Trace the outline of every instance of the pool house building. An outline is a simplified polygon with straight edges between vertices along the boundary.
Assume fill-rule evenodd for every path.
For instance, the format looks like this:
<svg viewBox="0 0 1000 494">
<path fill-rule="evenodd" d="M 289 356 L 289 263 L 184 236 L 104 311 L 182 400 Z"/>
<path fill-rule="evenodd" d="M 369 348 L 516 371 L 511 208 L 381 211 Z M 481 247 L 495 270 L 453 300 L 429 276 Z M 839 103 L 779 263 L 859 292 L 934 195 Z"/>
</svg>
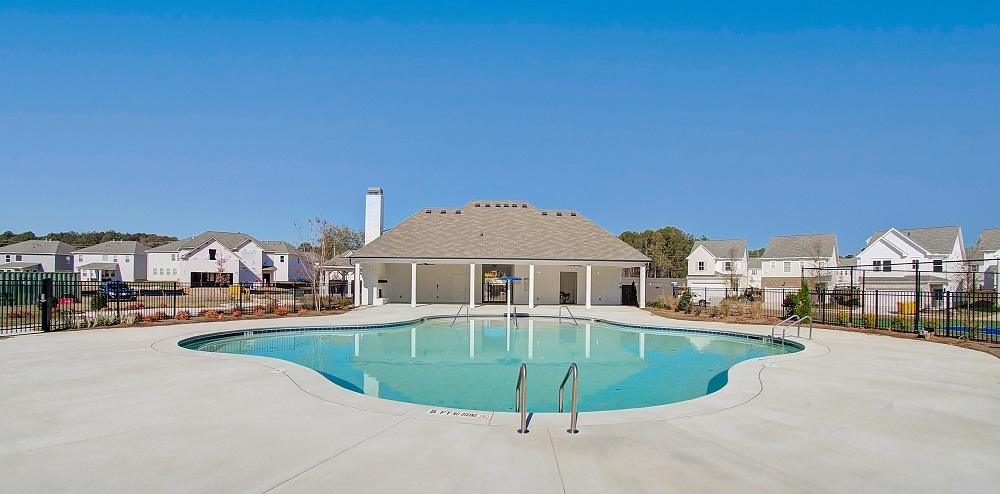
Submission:
<svg viewBox="0 0 1000 494">
<path fill-rule="evenodd" d="M 355 270 L 355 303 L 359 305 L 448 303 L 474 306 L 493 303 L 517 305 L 530 308 L 536 305 L 620 305 L 623 301 L 623 276 L 623 268 L 638 268 L 641 280 L 635 290 L 640 308 L 645 306 L 645 272 L 649 258 L 575 211 L 565 210 L 541 210 L 524 201 L 474 200 L 459 208 L 423 208 L 391 230 L 382 231 L 383 212 L 382 189 L 369 188 L 366 204 L 365 246 L 353 252 L 350 258 Z"/>
</svg>

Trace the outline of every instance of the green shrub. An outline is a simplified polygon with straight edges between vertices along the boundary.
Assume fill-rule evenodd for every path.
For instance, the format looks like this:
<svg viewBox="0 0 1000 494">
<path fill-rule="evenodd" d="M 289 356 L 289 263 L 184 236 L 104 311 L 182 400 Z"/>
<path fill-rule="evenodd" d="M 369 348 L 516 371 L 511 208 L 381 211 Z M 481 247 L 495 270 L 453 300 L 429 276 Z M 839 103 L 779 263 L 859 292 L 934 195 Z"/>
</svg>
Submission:
<svg viewBox="0 0 1000 494">
<path fill-rule="evenodd" d="M 812 313 L 811 299 L 808 284 L 803 278 L 802 285 L 796 296 L 795 314 L 802 318 L 809 316 L 811 317 Z"/>
<path fill-rule="evenodd" d="M 837 323 L 841 325 L 848 325 L 850 322 L 850 313 L 846 311 L 839 311 L 837 317 Z"/>
<path fill-rule="evenodd" d="M 685 289 L 678 301 L 678 310 L 689 312 L 692 310 L 692 299 L 693 295 L 690 289 Z"/>
<path fill-rule="evenodd" d="M 875 328 L 876 324 L 876 318 L 875 314 L 870 313 L 866 313 L 862 315 L 862 326 L 866 328 Z"/>
<path fill-rule="evenodd" d="M 106 296 L 102 293 L 97 293 L 91 298 L 90 303 L 90 310 L 99 310 L 104 308 L 108 305 Z"/>
</svg>

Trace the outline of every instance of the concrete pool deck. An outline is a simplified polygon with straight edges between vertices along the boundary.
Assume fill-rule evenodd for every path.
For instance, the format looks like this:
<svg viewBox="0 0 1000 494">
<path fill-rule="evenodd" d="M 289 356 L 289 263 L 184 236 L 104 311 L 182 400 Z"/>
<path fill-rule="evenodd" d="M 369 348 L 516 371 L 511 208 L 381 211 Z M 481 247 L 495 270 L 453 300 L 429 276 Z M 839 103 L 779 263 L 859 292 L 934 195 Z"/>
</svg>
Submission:
<svg viewBox="0 0 1000 494">
<path fill-rule="evenodd" d="M 1000 360 L 982 353 L 930 342 L 818 329 L 802 355 L 751 366 L 749 393 L 735 395 L 727 406 L 669 405 L 659 412 L 580 414 L 579 435 L 565 434 L 569 417 L 552 414 L 532 421 L 529 434 L 519 436 L 507 422 L 512 414 L 497 414 L 490 420 L 430 417 L 418 406 L 384 401 L 351 393 L 294 364 L 254 357 L 207 354 L 177 348 L 175 342 L 190 335 L 235 329 L 362 324 L 408 320 L 432 314 L 454 314 L 458 307 L 390 305 L 330 316 L 95 330 L 26 335 L 0 340 L 0 492 L 470 492 L 928 492 L 993 491 L 1000 482 Z M 627 323 L 765 334 L 769 327 L 667 320 L 630 307 L 573 308 L 577 317 L 597 317 Z M 540 307 L 527 312 L 554 316 L 557 307 Z M 498 314 L 502 306 L 475 309 Z"/>
</svg>

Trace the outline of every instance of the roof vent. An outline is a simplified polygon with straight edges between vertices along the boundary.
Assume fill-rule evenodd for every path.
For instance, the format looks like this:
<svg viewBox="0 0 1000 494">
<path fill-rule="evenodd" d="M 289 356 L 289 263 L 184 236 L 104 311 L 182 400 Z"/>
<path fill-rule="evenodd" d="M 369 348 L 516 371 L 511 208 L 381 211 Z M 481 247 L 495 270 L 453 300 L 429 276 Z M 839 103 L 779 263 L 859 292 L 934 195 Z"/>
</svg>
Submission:
<svg viewBox="0 0 1000 494">
<path fill-rule="evenodd" d="M 541 213 L 542 216 L 547 216 L 549 212 L 543 211 Z"/>
<path fill-rule="evenodd" d="M 481 207 L 480 203 L 475 203 L 475 206 L 473 207 Z"/>
<path fill-rule="evenodd" d="M 570 216 L 574 216 L 573 217 L 577 216 L 577 213 L 576 212 L 572 212 L 571 211 Z"/>
<path fill-rule="evenodd" d="M 562 212 L 558 212 L 557 211 L 556 216 L 562 216 Z"/>
<path fill-rule="evenodd" d="M 457 210 L 456 209 L 455 214 L 461 214 L 461 210 Z"/>
<path fill-rule="evenodd" d="M 441 211 L 440 209 L 440 214 L 446 214 L 447 211 L 443 209 Z"/>
<path fill-rule="evenodd" d="M 492 206 L 488 203 L 486 203 L 485 206 L 486 207 L 488 208 Z"/>
<path fill-rule="evenodd" d="M 430 208 L 429 210 L 428 208 L 426 211 L 425 209 L 425 214 L 430 214 L 431 212 Z"/>
<path fill-rule="evenodd" d="M 526 203 L 522 203 L 521 206 L 522 208 L 526 208 L 528 207 Z"/>
<path fill-rule="evenodd" d="M 495 207 L 499 207 L 498 208 L 502 206 L 498 203 L 497 204 L 496 202 Z"/>
<path fill-rule="evenodd" d="M 509 207 L 509 205 L 510 204 L 507 203 L 503 204 L 503 207 Z"/>
</svg>

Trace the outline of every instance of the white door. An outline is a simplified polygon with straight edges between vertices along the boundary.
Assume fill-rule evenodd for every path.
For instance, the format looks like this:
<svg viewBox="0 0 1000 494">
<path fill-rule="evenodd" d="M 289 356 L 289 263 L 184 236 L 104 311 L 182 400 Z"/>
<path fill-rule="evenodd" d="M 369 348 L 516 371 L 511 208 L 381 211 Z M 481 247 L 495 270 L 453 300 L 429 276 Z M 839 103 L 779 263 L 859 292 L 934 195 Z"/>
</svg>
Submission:
<svg viewBox="0 0 1000 494">
<path fill-rule="evenodd" d="M 462 275 L 453 275 L 452 296 L 450 302 L 455 303 L 468 303 L 469 298 L 468 293 L 469 288 L 468 283 L 468 276 Z"/>
</svg>

